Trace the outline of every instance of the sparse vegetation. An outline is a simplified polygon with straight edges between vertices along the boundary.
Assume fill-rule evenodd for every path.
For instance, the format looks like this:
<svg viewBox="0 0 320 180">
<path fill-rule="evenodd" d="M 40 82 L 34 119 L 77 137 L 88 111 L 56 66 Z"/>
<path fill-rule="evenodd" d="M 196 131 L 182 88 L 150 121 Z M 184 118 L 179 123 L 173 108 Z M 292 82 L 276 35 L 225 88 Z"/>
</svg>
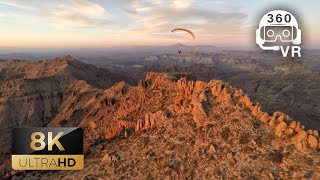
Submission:
<svg viewBox="0 0 320 180">
<path fill-rule="evenodd" d="M 210 131 L 208 130 L 214 127 L 214 125 L 210 123 L 211 124 L 207 124 L 206 127 L 206 131 Z"/>
<path fill-rule="evenodd" d="M 222 134 L 221 132 L 222 137 L 224 140 L 228 140 L 228 139 L 230 135 L 230 131 L 229 127 L 225 127 L 224 129 L 223 127 Z"/>
<path fill-rule="evenodd" d="M 195 145 L 196 142 L 194 138 L 190 138 L 190 143 L 191 145 Z"/>
<path fill-rule="evenodd" d="M 260 120 L 254 118 L 251 122 L 254 129 L 256 129 L 260 128 L 261 122 Z"/>
<path fill-rule="evenodd" d="M 248 119 L 250 116 L 246 113 L 244 114 L 242 114 L 242 118 L 244 119 Z"/>
<path fill-rule="evenodd" d="M 264 142 L 265 141 L 263 136 L 260 135 L 255 138 L 254 137 L 254 141 L 258 144 L 256 145 L 261 146 Z"/>
<path fill-rule="evenodd" d="M 169 161 L 166 165 L 166 167 L 167 167 L 177 172 L 181 169 L 180 168 L 181 162 L 178 160 L 173 159 Z"/>
<path fill-rule="evenodd" d="M 273 170 L 271 172 L 273 177 L 275 178 L 273 179 L 279 179 L 279 174 L 277 170 Z"/>
<path fill-rule="evenodd" d="M 268 155 L 268 159 L 272 161 L 274 163 L 281 164 L 283 160 L 284 155 L 283 155 L 282 151 L 278 150 L 274 150 L 276 151 L 270 151 Z"/>
<path fill-rule="evenodd" d="M 221 118 L 221 116 L 217 114 L 216 113 L 213 117 L 215 118 L 213 119 L 219 121 Z"/>
<path fill-rule="evenodd" d="M 156 155 L 154 151 L 153 150 L 149 150 L 146 152 L 146 156 L 147 155 L 150 157 L 152 157 Z"/>
<path fill-rule="evenodd" d="M 303 164 L 308 164 L 309 166 L 313 166 L 314 162 L 315 161 L 311 158 L 305 155 L 300 158 L 300 162 Z"/>
<path fill-rule="evenodd" d="M 239 143 L 242 144 L 246 144 L 250 142 L 250 133 L 248 132 L 244 132 L 246 133 L 243 133 L 240 137 Z"/>
<path fill-rule="evenodd" d="M 190 127 L 195 130 L 197 129 L 197 126 L 195 122 L 190 120 L 190 121 L 187 122 Z"/>
<path fill-rule="evenodd" d="M 266 131 L 268 132 L 264 132 L 263 135 L 263 143 L 268 145 L 271 144 L 271 143 L 276 137 L 275 133 L 271 131 Z"/>
<path fill-rule="evenodd" d="M 234 123 L 238 123 L 239 121 L 239 119 L 237 118 L 233 118 L 232 121 Z"/>
<path fill-rule="evenodd" d="M 313 172 L 312 170 L 308 170 L 304 175 L 304 177 L 308 180 L 310 180 L 312 178 Z"/>
<path fill-rule="evenodd" d="M 245 178 L 243 179 L 253 180 L 257 180 L 259 179 L 257 173 L 256 175 L 256 171 L 255 170 L 248 167 L 243 167 L 245 168 L 242 168 L 240 173 L 241 177 Z"/>
</svg>

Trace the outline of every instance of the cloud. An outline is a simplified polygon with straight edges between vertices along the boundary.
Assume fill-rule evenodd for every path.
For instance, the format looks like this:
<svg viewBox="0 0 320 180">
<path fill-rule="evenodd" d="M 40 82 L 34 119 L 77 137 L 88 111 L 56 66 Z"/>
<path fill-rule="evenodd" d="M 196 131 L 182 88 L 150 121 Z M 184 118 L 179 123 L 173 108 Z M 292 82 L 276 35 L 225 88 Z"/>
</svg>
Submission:
<svg viewBox="0 0 320 180">
<path fill-rule="evenodd" d="M 214 8 L 208 8 L 211 6 L 198 6 L 194 4 L 195 2 L 191 0 L 158 1 L 151 1 L 134 0 L 123 4 L 123 10 L 132 18 L 132 22 L 140 26 L 136 26 L 132 29 L 128 28 L 127 32 L 122 29 L 121 32 L 128 34 L 135 34 L 134 28 L 145 29 L 141 32 L 145 33 L 145 36 L 154 38 L 158 36 L 159 39 L 165 38 L 172 39 L 172 37 L 179 38 L 179 35 L 174 35 L 169 31 L 173 28 L 178 27 L 190 28 L 196 35 L 197 39 L 205 40 L 208 36 L 212 40 L 219 39 L 223 36 L 233 37 L 242 36 L 244 31 L 248 32 L 244 22 L 247 20 L 247 14 L 237 11 L 239 7 L 230 3 L 225 3 L 218 1 L 210 5 L 214 4 Z"/>
<path fill-rule="evenodd" d="M 54 21 L 51 25 L 61 29 L 68 28 L 92 28 L 101 27 L 107 24 L 108 21 L 103 19 L 102 20 L 89 18 L 86 16 L 76 13 L 68 11 L 58 11 L 60 12 L 55 12 L 48 15 L 49 18 L 54 20 Z"/>
<path fill-rule="evenodd" d="M 9 6 L 13 6 L 17 8 L 25 9 L 29 9 L 30 10 L 34 9 L 34 7 L 29 5 L 23 1 L 17 0 L 9 0 L 11 1 L 5 0 L 0 0 L 0 4 L 8 5 Z"/>
<path fill-rule="evenodd" d="M 26 20 L 26 15 L 32 20 L 37 23 L 34 28 L 38 26 L 50 26 L 60 30 L 76 29 L 87 28 L 89 33 L 95 34 L 89 38 L 96 38 L 107 43 L 117 43 L 121 41 L 124 43 L 131 42 L 134 44 L 136 42 L 148 44 L 160 42 L 164 44 L 175 43 L 178 41 L 182 43 L 199 43 L 218 44 L 226 39 L 233 41 L 244 37 L 246 32 L 248 35 L 247 18 L 247 14 L 243 13 L 239 4 L 217 0 L 123 0 L 119 0 L 115 1 L 111 0 L 98 1 L 80 0 L 55 0 L 49 1 L 35 0 L 31 1 L 17 0 L 0 0 L 0 5 L 11 6 L 18 9 L 18 11 L 12 8 L 8 8 L 8 11 L 3 12 L 5 15 L 9 13 L 18 13 L 17 22 Z M 196 37 L 195 41 L 184 33 L 171 33 L 171 29 L 177 27 L 183 27 L 191 30 L 195 33 Z M 69 31 L 75 34 L 68 34 L 72 36 L 82 32 L 79 31 Z M 96 31 L 90 31 L 90 28 L 99 30 Z M 0 18 L 6 19 L 0 13 Z"/>
<path fill-rule="evenodd" d="M 200 4 L 203 6 L 210 7 L 217 7 L 219 9 L 223 10 L 227 10 L 231 11 L 236 9 L 240 9 L 242 7 L 238 4 L 237 4 L 230 2 L 222 0 L 217 0 L 213 1 L 206 1 Z"/>
<path fill-rule="evenodd" d="M 192 2 L 194 1 L 190 0 L 174 0 L 172 4 L 172 7 L 176 9 L 187 9 L 191 7 L 192 6 Z"/>
<path fill-rule="evenodd" d="M 29 13 L 42 18 L 48 18 L 50 21 L 47 23 L 58 28 L 91 28 L 100 27 L 104 26 L 109 23 L 108 19 L 109 15 L 107 11 L 100 5 L 96 3 L 91 2 L 87 0 L 76 0 L 54 1 L 43 1 L 37 5 L 35 2 L 26 4 L 25 1 L 19 0 L 8 1 L 6 0 L 0 0 L 0 4 L 3 4 L 16 7 L 21 9 Z"/>
<path fill-rule="evenodd" d="M 105 18 L 108 14 L 104 8 L 100 5 L 86 0 L 70 0 L 70 4 L 69 9 L 71 6 L 73 10 L 88 16 L 92 17 Z"/>
<path fill-rule="evenodd" d="M 109 15 L 105 9 L 101 6 L 95 3 L 84 0 L 71 0 L 67 1 L 62 2 L 64 3 L 59 4 L 57 9 L 47 14 L 47 16 L 55 21 L 53 25 L 59 28 L 66 28 L 71 27 L 76 28 L 80 27 L 81 28 L 92 28 L 101 27 L 106 25 L 110 22 L 109 21 L 108 19 Z"/>
<path fill-rule="evenodd" d="M 2 17 L 6 17 L 8 15 L 4 13 L 0 13 L 0 19 Z"/>
</svg>

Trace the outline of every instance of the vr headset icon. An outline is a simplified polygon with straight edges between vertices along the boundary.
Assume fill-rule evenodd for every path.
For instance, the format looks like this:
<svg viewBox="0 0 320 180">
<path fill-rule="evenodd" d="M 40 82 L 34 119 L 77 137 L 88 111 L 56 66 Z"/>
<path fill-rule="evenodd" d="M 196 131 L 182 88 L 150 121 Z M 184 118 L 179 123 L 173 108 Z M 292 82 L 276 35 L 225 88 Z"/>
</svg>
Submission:
<svg viewBox="0 0 320 180">
<path fill-rule="evenodd" d="M 292 42 L 295 45 L 301 44 L 301 31 L 298 27 L 298 24 L 294 16 L 290 13 L 286 11 L 275 10 L 263 16 L 260 22 L 259 27 L 256 31 L 256 42 L 260 47 L 261 49 L 266 50 L 271 50 L 278 51 L 281 47 L 275 43 L 278 42 L 288 43 Z M 277 15 L 282 18 L 280 20 L 280 18 L 276 20 Z M 269 46 L 264 45 L 266 44 L 267 42 Z"/>
</svg>

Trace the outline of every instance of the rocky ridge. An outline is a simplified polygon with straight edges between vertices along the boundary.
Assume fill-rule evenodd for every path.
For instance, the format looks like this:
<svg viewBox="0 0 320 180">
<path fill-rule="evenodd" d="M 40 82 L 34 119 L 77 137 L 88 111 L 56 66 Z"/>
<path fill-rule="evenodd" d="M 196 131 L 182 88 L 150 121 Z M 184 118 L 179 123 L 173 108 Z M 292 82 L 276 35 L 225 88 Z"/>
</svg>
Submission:
<svg viewBox="0 0 320 180">
<path fill-rule="evenodd" d="M 306 127 L 320 130 L 320 118 L 319 98 L 312 98 L 320 96 L 319 85 L 320 77 L 318 72 L 311 70 L 319 66 L 312 62 L 318 62 L 318 56 L 306 57 L 298 59 L 289 59 L 280 57 L 273 53 L 262 53 L 251 51 L 227 51 L 220 53 L 194 53 L 168 54 L 156 55 L 147 57 L 144 62 L 138 61 L 130 62 L 130 65 L 135 64 L 136 66 L 141 65 L 142 67 L 136 68 L 125 66 L 126 62 L 121 64 L 125 65 L 121 69 L 117 67 L 112 68 L 112 63 L 106 63 L 106 68 L 116 72 L 122 72 L 130 77 L 137 83 L 140 79 L 144 78 L 147 72 L 166 72 L 170 73 L 181 72 L 193 73 L 197 80 L 208 82 L 212 79 L 219 79 L 229 83 L 238 88 L 242 89 L 252 100 L 260 103 L 263 110 L 271 114 L 276 111 L 280 111 L 290 115 L 294 119 L 304 124 Z"/>
<path fill-rule="evenodd" d="M 134 178 L 160 177 L 183 178 L 249 178 L 258 179 L 265 178 L 278 179 L 289 178 L 298 179 L 305 177 L 316 179 L 320 177 L 320 161 L 318 157 L 319 139 L 318 131 L 312 130 L 305 130 L 304 126 L 292 119 L 287 115 L 277 111 L 271 115 L 262 111 L 259 104 L 251 102 L 248 96 L 241 91 L 222 81 L 214 80 L 207 83 L 200 81 L 194 81 L 176 74 L 160 73 L 148 73 L 146 78 L 139 83 L 137 87 L 121 82 L 106 90 L 95 92 L 79 102 L 68 102 L 67 104 L 74 103 L 73 109 L 66 105 L 62 111 L 61 115 L 71 114 L 70 116 L 56 117 L 48 126 L 60 126 L 63 121 L 66 125 L 77 120 L 71 115 L 82 111 L 78 125 L 84 128 L 87 158 L 85 170 L 79 173 L 67 172 L 47 173 L 47 177 L 66 178 L 75 177 L 100 178 L 104 177 L 117 178 L 121 177 Z M 19 175 L 32 178 L 32 175 L 23 173 Z"/>
<path fill-rule="evenodd" d="M 70 99 L 96 91 L 100 88 L 105 88 L 109 87 L 119 80 L 120 76 L 81 62 L 70 56 L 63 56 L 65 57 L 56 58 L 49 60 L 35 61 L 37 62 L 17 60 L 4 61 L 0 63 L 0 132 L 3 136 L 0 136 L 0 155 L 0 164 L 4 160 L 10 158 L 11 140 L 11 132 L 13 127 L 38 127 L 45 126 L 50 123 L 53 118 L 58 115 L 60 111 L 60 107 L 66 100 Z"/>
<path fill-rule="evenodd" d="M 67 86 L 70 92 L 62 95 L 61 99 L 57 105 L 55 113 L 42 125 L 51 127 L 70 126 L 78 126 L 84 128 L 85 134 L 85 149 L 88 166 L 78 176 L 90 176 L 86 173 L 90 173 L 97 177 L 103 177 L 107 174 L 109 178 L 126 177 L 139 178 L 158 177 L 162 174 L 178 178 L 220 178 L 224 177 L 245 178 L 255 177 L 259 179 L 268 177 L 273 179 L 290 177 L 295 178 L 309 177 L 319 178 L 319 167 L 320 163 L 318 152 L 320 147 L 318 130 L 306 130 L 304 126 L 283 113 L 277 112 L 270 114 L 261 110 L 261 106 L 257 103 L 253 103 L 245 93 L 220 80 L 213 80 L 209 82 L 195 81 L 191 74 L 169 73 L 148 73 L 144 80 L 139 81 L 138 86 L 132 86 L 124 82 L 120 82 L 109 88 L 103 85 L 108 83 L 98 82 L 93 78 L 86 78 L 87 69 L 79 73 L 71 67 L 70 63 L 84 69 L 89 68 L 76 60 L 63 60 L 56 70 L 50 68 L 41 75 L 46 79 L 54 77 L 67 67 L 68 71 L 64 71 L 60 77 L 71 77 L 72 81 L 62 81 L 62 87 Z M 4 169 L 11 166 L 4 163 L 0 168 L 5 177 L 16 177 L 35 178 L 38 172 L 32 174 L 27 172 L 13 172 Z M 77 176 L 71 172 L 48 172 L 45 177 L 49 179 L 56 178 L 69 178 Z M 36 80 L 34 87 L 38 87 L 36 83 L 40 73 L 34 75 L 35 70 L 27 71 L 20 81 L 24 82 L 26 76 Z M 27 122 L 21 121 L 19 127 L 33 119 L 27 116 Z M 45 62 L 39 62 L 41 69 L 47 66 Z M 36 113 L 27 108 L 31 115 Z M 59 84 L 60 78 L 52 84 Z M 102 165 L 98 169 L 93 164 Z M 15 61 L 9 63 L 27 63 Z M 66 72 L 74 76 L 66 76 Z M 130 167 L 134 164 L 138 164 L 134 168 Z M 141 173 L 147 169 L 149 173 Z M 12 92 L 22 92 L 18 89 Z M 151 166 L 146 166 L 150 160 Z M 10 68 L 4 70 L 9 73 Z M 34 102 L 29 99 L 25 102 Z M 27 104 L 31 108 L 36 108 Z"/>
</svg>

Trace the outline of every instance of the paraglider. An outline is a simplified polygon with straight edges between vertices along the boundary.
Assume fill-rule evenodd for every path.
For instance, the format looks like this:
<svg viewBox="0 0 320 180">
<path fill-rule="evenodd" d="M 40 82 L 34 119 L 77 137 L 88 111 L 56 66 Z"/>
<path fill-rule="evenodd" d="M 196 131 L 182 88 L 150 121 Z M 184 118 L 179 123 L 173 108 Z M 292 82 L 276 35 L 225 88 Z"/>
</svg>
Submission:
<svg viewBox="0 0 320 180">
<path fill-rule="evenodd" d="M 171 32 L 180 31 L 184 31 L 191 35 L 193 38 L 194 40 L 195 38 L 195 36 L 193 32 L 187 29 L 181 28 L 176 28 L 172 30 L 171 31 Z M 180 51 L 179 49 L 178 54 L 181 54 L 181 50 Z"/>
<path fill-rule="evenodd" d="M 171 31 L 171 32 L 180 31 L 184 31 L 190 34 L 193 38 L 194 40 L 195 38 L 195 36 L 193 32 L 187 29 L 181 28 L 176 28 L 172 30 Z"/>
</svg>

